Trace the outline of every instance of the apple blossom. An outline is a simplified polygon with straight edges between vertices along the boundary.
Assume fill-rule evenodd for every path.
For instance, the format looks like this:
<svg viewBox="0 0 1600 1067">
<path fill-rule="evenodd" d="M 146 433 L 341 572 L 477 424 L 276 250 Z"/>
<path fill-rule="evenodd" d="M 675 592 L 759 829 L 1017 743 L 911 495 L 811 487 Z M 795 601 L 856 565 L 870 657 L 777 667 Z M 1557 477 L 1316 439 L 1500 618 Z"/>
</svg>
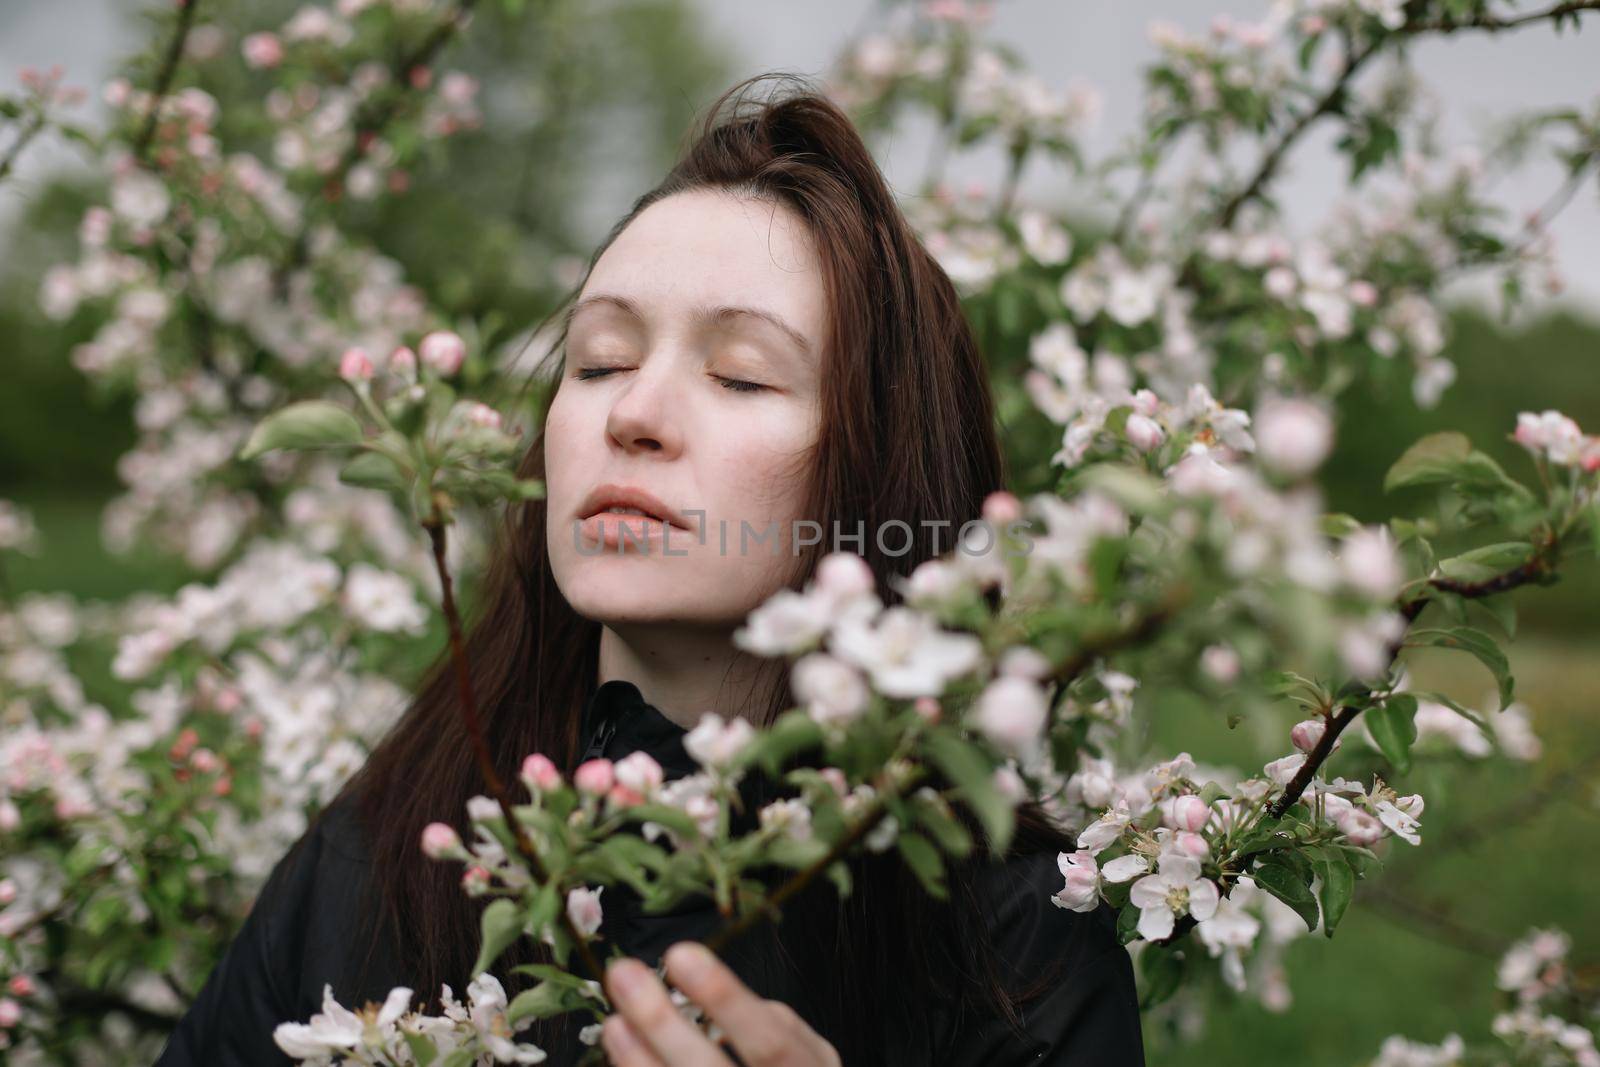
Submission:
<svg viewBox="0 0 1600 1067">
<path fill-rule="evenodd" d="M 460 370 L 466 355 L 465 343 L 458 335 L 450 331 L 439 330 L 429 333 L 422 338 L 417 350 L 421 362 L 442 376 L 453 376 Z"/>
<path fill-rule="evenodd" d="M 594 889 L 586 887 L 576 887 L 568 891 L 566 902 L 566 913 L 574 928 L 584 937 L 593 937 L 600 928 L 603 919 L 600 896 L 605 887 L 601 886 Z"/>
<path fill-rule="evenodd" d="M 1140 910 L 1138 929 L 1141 937 L 1151 941 L 1159 941 L 1171 935 L 1178 917 L 1191 914 L 1196 920 L 1205 921 L 1214 915 L 1221 897 L 1215 882 L 1202 877 L 1199 861 L 1189 855 L 1165 850 L 1158 858 L 1156 873 L 1141 878 L 1132 885 L 1128 901 Z"/>
<path fill-rule="evenodd" d="M 573 779 L 574 785 L 580 792 L 593 796 L 602 796 L 610 790 L 615 782 L 614 766 L 611 760 L 603 758 L 594 758 L 584 762 L 575 769 Z"/>
<path fill-rule="evenodd" d="M 1060 871 L 1065 879 L 1064 887 L 1051 897 L 1052 904 L 1076 912 L 1092 912 L 1099 906 L 1100 875 L 1098 865 L 1092 853 L 1081 849 L 1073 853 L 1059 853 L 1057 858 Z"/>
<path fill-rule="evenodd" d="M 562 777 L 558 768 L 549 758 L 539 753 L 533 753 L 526 757 L 522 764 L 520 777 L 531 791 L 547 792 L 559 788 L 562 784 Z"/>
</svg>

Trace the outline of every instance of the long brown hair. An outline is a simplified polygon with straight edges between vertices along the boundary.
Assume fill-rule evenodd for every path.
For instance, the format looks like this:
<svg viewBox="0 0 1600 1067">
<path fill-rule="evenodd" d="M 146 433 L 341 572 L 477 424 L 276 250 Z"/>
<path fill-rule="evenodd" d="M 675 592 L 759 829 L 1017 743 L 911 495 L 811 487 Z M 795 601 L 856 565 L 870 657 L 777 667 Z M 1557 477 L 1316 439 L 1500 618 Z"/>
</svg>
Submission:
<svg viewBox="0 0 1600 1067">
<path fill-rule="evenodd" d="M 830 306 L 808 514 L 826 534 L 799 562 L 797 589 L 832 545 L 833 532 L 866 531 L 858 546 L 888 604 L 899 601 L 888 579 L 952 549 L 954 531 L 980 514 L 983 499 L 1005 481 L 985 363 L 949 278 L 915 236 L 865 144 L 845 113 L 800 78 L 765 74 L 733 86 L 709 109 L 678 164 L 617 223 L 589 261 L 589 268 L 640 211 L 681 191 L 714 189 L 781 202 L 807 222 L 816 241 Z M 951 864 L 949 903 L 930 899 L 892 854 L 856 859 L 854 893 L 841 903 L 826 885 L 792 903 L 779 934 L 785 955 L 816 978 L 819 1017 L 809 1020 L 851 1062 L 876 1062 L 925 1031 L 930 1003 L 1017 1020 L 1016 1005 L 1036 991 L 1005 988 L 986 942 L 974 877 L 985 858 L 981 845 L 966 862 Z M 475 954 L 479 903 L 463 896 L 457 865 L 430 862 L 420 854 L 420 830 L 437 819 L 465 828 L 465 802 L 485 789 L 460 723 L 456 687 L 443 657 L 427 673 L 416 699 L 341 794 L 357 799 L 370 829 L 375 905 L 419 994 L 436 995 L 441 982 L 464 986 Z M 509 506 L 497 534 L 466 640 L 475 690 L 500 775 L 512 782 L 523 756 L 542 751 L 571 769 L 579 753 L 581 711 L 597 683 L 599 623 L 577 615 L 555 584 L 547 550 L 545 501 L 533 500 Z M 1033 805 L 1022 808 L 1012 854 L 1072 849 L 1071 841 Z M 910 525 L 911 550 L 893 556 L 880 549 L 875 532 L 893 519 Z M 786 676 L 752 718 L 768 723 L 789 705 Z M 543 478 L 543 418 L 518 473 Z M 518 960 L 539 958 L 545 948 L 524 941 Z M 564 326 L 545 364 L 563 357 Z M 508 967 L 494 968 L 514 988 Z"/>
</svg>

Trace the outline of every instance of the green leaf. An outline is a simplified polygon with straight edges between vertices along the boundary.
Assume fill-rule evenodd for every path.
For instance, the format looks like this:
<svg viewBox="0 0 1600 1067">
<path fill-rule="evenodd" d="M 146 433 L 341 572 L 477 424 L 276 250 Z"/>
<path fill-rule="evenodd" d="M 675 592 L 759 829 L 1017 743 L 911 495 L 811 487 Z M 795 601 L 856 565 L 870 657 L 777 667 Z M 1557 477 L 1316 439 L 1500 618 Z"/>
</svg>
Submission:
<svg viewBox="0 0 1600 1067">
<path fill-rule="evenodd" d="M 344 465 L 339 474 L 340 481 L 346 484 L 359 487 L 401 492 L 408 488 L 407 478 L 393 460 L 377 452 L 363 452 Z"/>
<path fill-rule="evenodd" d="M 1453 579 L 1469 582 L 1479 582 L 1496 577 L 1525 563 L 1533 554 L 1535 548 L 1528 542 L 1506 542 L 1484 546 L 1438 562 L 1438 569 L 1444 575 Z"/>
<path fill-rule="evenodd" d="M 1449 431 L 1425 436 L 1414 444 L 1394 463 L 1386 474 L 1383 486 L 1385 493 L 1404 487 L 1447 481 L 1453 477 L 1453 473 L 1472 451 L 1470 439 L 1458 432 Z"/>
<path fill-rule="evenodd" d="M 1013 806 L 994 784 L 993 770 L 978 749 L 958 736 L 938 729 L 927 736 L 927 751 L 940 770 L 958 789 L 961 797 L 983 824 L 992 856 L 1002 856 L 1014 830 L 1015 814 Z"/>
<path fill-rule="evenodd" d="M 424 1035 L 415 1033 L 404 1032 L 403 1036 L 418 1067 L 429 1067 L 437 1057 L 437 1049 L 432 1040 Z"/>
<path fill-rule="evenodd" d="M 913 832 L 903 831 L 896 838 L 897 848 L 926 890 L 937 899 L 947 899 L 948 891 L 944 881 L 944 863 L 939 851 L 925 838 Z"/>
<path fill-rule="evenodd" d="M 1170 998 L 1180 988 L 1184 969 L 1181 951 L 1151 943 L 1140 952 L 1139 966 L 1144 988 L 1139 1005 L 1141 1010 L 1148 1010 Z"/>
<path fill-rule="evenodd" d="M 912 796 L 911 804 L 918 822 L 934 839 L 943 851 L 953 856 L 963 857 L 970 853 L 973 844 L 971 835 L 965 826 L 955 819 L 946 806 L 924 797 Z"/>
<path fill-rule="evenodd" d="M 1382 706 L 1370 708 L 1366 713 L 1368 730 L 1389 762 L 1402 774 L 1409 771 L 1411 764 L 1411 747 L 1417 736 L 1414 720 L 1418 705 L 1416 697 L 1406 693 L 1393 694 Z"/>
<path fill-rule="evenodd" d="M 1320 899 L 1325 935 L 1330 938 L 1352 900 L 1355 886 L 1355 873 L 1343 853 L 1336 849 L 1325 849 L 1314 864 L 1317 874 L 1321 881 Z"/>
<path fill-rule="evenodd" d="M 1514 680 L 1510 672 L 1509 662 L 1504 652 L 1490 635 L 1471 627 L 1417 629 L 1407 636 L 1407 645 L 1431 646 L 1458 649 L 1472 654 L 1486 667 L 1495 678 L 1499 689 L 1500 707 L 1504 708 L 1513 700 Z"/>
<path fill-rule="evenodd" d="M 329 401 L 313 400 L 292 404 L 268 416 L 257 425 L 237 458 L 247 461 L 275 448 L 295 450 L 354 445 L 362 440 L 361 425 L 349 411 Z"/>
<path fill-rule="evenodd" d="M 500 898 L 493 901 L 483 911 L 481 921 L 481 944 L 480 951 L 470 974 L 475 977 L 484 972 L 487 968 L 522 931 L 522 918 L 517 906 L 511 899 Z"/>
<path fill-rule="evenodd" d="M 1309 930 L 1315 930 L 1319 916 L 1317 904 L 1309 888 L 1292 868 L 1273 857 L 1261 862 L 1250 875 L 1259 886 L 1291 907 L 1306 923 Z"/>
<path fill-rule="evenodd" d="M 566 1007 L 571 991 L 550 982 L 542 983 L 517 995 L 506 1008 L 507 1021 L 513 1025 L 525 1018 L 543 1018 L 562 1012 Z"/>
</svg>

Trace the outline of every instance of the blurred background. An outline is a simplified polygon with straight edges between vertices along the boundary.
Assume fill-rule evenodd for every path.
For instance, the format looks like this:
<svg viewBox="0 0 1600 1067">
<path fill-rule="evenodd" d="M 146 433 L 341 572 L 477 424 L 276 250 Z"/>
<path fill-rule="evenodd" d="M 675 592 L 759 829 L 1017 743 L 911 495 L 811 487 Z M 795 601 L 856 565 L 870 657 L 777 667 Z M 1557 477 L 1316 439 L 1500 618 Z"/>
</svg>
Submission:
<svg viewBox="0 0 1600 1067">
<path fill-rule="evenodd" d="M 1218 1000 L 1207 1028 L 1174 1051 L 1162 1032 L 1182 1019 L 1150 1020 L 1151 1063 L 1359 1063 L 1391 1032 L 1429 1040 L 1487 1025 L 1495 959 L 1531 926 L 1560 925 L 1573 934 L 1576 960 L 1595 959 L 1600 923 L 1589 888 L 1600 876 L 1600 726 L 1600 572 L 1583 560 L 1554 588 L 1520 590 L 1521 623 L 1511 655 L 1520 693 L 1544 746 L 1530 766 L 1488 762 L 1472 775 L 1432 779 L 1424 763 L 1411 783 L 1429 799 L 1423 848 L 1390 852 L 1388 876 L 1361 896 L 1333 943 L 1290 945 L 1291 1000 L 1275 1008 Z M 500 316 L 510 330 L 533 324 L 555 298 L 558 282 L 669 163 L 695 111 L 736 79 L 770 69 L 820 76 L 877 5 L 843 0 L 772 4 L 739 0 L 613 0 L 595 17 L 517 23 L 515 33 L 469 33 L 452 60 L 482 78 L 483 127 L 454 139 L 396 216 L 375 208 L 363 231 L 444 309 Z M 97 397 L 67 357 L 94 325 L 50 322 L 38 309 L 39 277 L 49 264 L 72 258 L 76 223 L 97 192 L 70 144 L 31 151 L 0 191 L 0 495 L 32 509 L 40 530 L 40 552 L 17 560 L 4 576 L 11 591 L 54 590 L 113 600 L 136 590 L 170 591 L 192 575 L 186 565 L 143 550 L 114 555 L 101 543 L 100 510 L 119 490 L 116 460 L 135 442 L 131 403 Z M 1504 321 L 1489 294 L 1465 285 L 1456 297 L 1448 357 L 1460 373 L 1436 409 L 1419 411 L 1407 390 L 1345 394 L 1338 452 L 1326 470 L 1329 507 L 1374 522 L 1404 509 L 1379 491 L 1386 467 L 1422 433 L 1460 429 L 1515 473 L 1526 474 L 1522 452 L 1507 437 L 1519 411 L 1559 407 L 1590 431 L 1600 425 L 1600 203 L 1586 188 L 1555 227 L 1566 287 Z M 1056 87 L 1083 80 L 1104 93 L 1104 113 L 1090 153 L 1109 148 L 1138 112 L 1148 22 L 1163 17 L 1195 30 L 1220 13 L 1259 18 L 1256 5 L 1193 0 L 1120 4 L 1019 0 L 998 5 L 991 35 L 1019 49 L 1035 72 Z M 1511 39 L 1427 41 L 1415 57 L 1429 87 L 1448 102 L 1448 135 L 1467 141 L 1489 114 L 1585 99 L 1595 93 L 1600 44 L 1539 28 Z M 115 0 L 0 1 L 0 77 L 13 86 L 23 66 L 64 65 L 67 83 L 90 89 L 80 120 L 93 126 L 99 88 L 149 37 L 133 5 Z M 1250 765 L 1280 742 L 1211 723 L 1162 723 L 1163 744 L 1211 762 Z M 1329 143 L 1312 138 L 1294 157 L 1280 198 L 1289 218 L 1330 198 L 1345 182 Z M 876 149 L 892 185 L 916 188 L 934 132 L 910 126 Z M 1478 708 L 1493 689 L 1488 675 L 1417 660 L 1416 676 Z M 1504 204 L 1532 212 L 1560 182 L 1555 166 L 1532 165 L 1498 190 Z M 1043 205 L 1078 205 L 1062 177 L 1036 169 L 1022 180 L 1022 198 Z M 232 2 L 240 28 L 278 25 L 293 4 Z M 995 182 L 1002 162 L 977 152 L 952 163 L 956 180 Z"/>
</svg>

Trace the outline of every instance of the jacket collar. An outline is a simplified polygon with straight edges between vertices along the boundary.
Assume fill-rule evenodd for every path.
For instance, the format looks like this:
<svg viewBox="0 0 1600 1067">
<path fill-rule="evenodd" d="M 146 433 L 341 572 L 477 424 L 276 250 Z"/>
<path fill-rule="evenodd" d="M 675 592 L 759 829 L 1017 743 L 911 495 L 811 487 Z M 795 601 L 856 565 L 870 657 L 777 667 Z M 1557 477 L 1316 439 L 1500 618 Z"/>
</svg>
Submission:
<svg viewBox="0 0 1600 1067">
<path fill-rule="evenodd" d="M 614 679 L 599 685 L 587 702 L 583 719 L 584 759 L 604 757 L 614 761 L 637 751 L 646 752 L 662 766 L 665 777 L 670 781 L 697 771 L 698 766 L 685 750 L 683 741 L 687 731 L 645 700 L 636 685 L 626 680 Z"/>
</svg>

